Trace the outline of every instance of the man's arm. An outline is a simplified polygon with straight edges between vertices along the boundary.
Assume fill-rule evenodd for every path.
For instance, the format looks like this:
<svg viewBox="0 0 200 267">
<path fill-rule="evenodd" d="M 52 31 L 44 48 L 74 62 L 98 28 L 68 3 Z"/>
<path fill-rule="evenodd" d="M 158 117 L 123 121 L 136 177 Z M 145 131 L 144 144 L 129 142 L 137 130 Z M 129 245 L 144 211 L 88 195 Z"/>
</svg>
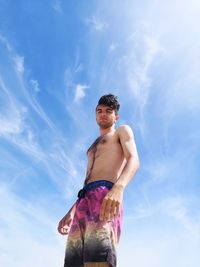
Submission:
<svg viewBox="0 0 200 267">
<path fill-rule="evenodd" d="M 139 167 L 139 159 L 133 133 L 130 127 L 126 125 L 122 126 L 118 129 L 119 138 L 123 151 L 125 157 L 127 162 L 121 174 L 115 183 L 112 188 L 107 194 L 102 203 L 101 209 L 100 212 L 100 219 L 103 220 L 108 221 L 108 219 L 112 220 L 114 217 L 119 215 L 120 208 L 122 201 L 124 189 L 131 180 L 135 174 Z"/>
<path fill-rule="evenodd" d="M 125 157 L 127 161 L 125 166 L 120 176 L 117 181 L 116 180 L 115 186 L 122 187 L 123 190 L 132 179 L 139 167 L 139 159 L 133 133 L 131 129 L 128 125 L 124 125 L 119 128 L 119 138 L 123 151 Z"/>
<path fill-rule="evenodd" d="M 67 213 L 60 221 L 57 228 L 58 232 L 63 235 L 67 235 L 69 232 L 70 228 L 74 215 L 76 207 L 76 201 L 71 208 Z"/>
</svg>

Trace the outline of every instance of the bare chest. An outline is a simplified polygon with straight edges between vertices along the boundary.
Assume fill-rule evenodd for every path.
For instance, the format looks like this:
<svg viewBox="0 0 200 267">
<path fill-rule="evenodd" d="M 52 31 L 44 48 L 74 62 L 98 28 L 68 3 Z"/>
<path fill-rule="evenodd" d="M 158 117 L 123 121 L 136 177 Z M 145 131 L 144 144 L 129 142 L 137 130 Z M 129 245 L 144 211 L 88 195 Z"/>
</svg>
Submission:
<svg viewBox="0 0 200 267">
<path fill-rule="evenodd" d="M 107 154 L 111 154 L 117 152 L 115 151 L 120 149 L 120 143 L 118 139 L 115 135 L 107 135 L 109 136 L 104 136 L 101 138 L 98 139 L 96 143 L 94 142 L 92 146 L 89 148 L 88 153 L 88 159 L 90 159 L 94 157 L 96 158 L 101 156 L 102 155 Z"/>
</svg>

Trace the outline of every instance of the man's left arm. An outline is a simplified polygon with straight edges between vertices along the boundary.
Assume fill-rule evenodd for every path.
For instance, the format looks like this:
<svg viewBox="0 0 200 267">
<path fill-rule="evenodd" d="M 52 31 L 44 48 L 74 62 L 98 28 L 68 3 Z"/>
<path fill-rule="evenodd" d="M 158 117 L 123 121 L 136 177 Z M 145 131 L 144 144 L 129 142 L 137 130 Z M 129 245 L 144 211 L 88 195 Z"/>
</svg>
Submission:
<svg viewBox="0 0 200 267">
<path fill-rule="evenodd" d="M 135 142 L 133 133 L 131 129 L 128 125 L 125 125 L 120 127 L 119 132 L 119 137 L 120 141 L 123 151 L 125 157 L 127 161 L 125 166 L 120 176 L 116 182 L 114 186 L 121 187 L 124 189 L 131 180 L 135 174 L 139 167 L 139 159 L 137 150 Z"/>
<path fill-rule="evenodd" d="M 119 215 L 120 207 L 122 203 L 123 193 L 125 188 L 132 179 L 139 167 L 139 159 L 133 133 L 130 127 L 126 125 L 122 125 L 118 130 L 119 138 L 123 151 L 125 157 L 127 162 L 121 174 L 115 183 L 112 188 L 107 194 L 102 203 L 100 213 L 100 219 L 105 221 L 112 220 L 114 217 Z"/>
</svg>

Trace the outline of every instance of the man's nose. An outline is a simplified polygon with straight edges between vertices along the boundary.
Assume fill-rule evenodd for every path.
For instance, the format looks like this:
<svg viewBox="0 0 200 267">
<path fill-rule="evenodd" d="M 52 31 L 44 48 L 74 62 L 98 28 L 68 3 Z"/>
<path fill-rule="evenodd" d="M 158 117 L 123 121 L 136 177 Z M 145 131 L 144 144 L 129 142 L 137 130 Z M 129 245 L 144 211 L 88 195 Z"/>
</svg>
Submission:
<svg viewBox="0 0 200 267">
<path fill-rule="evenodd" d="M 101 114 L 101 118 L 105 118 L 107 114 L 106 113 L 106 112 L 102 113 Z"/>
</svg>

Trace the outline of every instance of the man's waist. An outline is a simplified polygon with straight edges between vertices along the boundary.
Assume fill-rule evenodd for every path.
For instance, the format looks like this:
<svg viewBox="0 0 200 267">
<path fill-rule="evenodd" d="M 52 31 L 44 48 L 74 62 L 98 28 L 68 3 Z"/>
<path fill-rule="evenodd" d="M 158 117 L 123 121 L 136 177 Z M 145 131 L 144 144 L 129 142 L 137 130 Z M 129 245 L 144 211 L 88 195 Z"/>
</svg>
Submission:
<svg viewBox="0 0 200 267">
<path fill-rule="evenodd" d="M 113 182 L 106 180 L 96 180 L 98 181 L 94 181 L 87 184 L 78 192 L 78 198 L 82 198 L 84 197 L 86 192 L 90 191 L 97 188 L 97 187 L 104 186 L 110 190 L 112 188 L 113 184 Z"/>
</svg>

